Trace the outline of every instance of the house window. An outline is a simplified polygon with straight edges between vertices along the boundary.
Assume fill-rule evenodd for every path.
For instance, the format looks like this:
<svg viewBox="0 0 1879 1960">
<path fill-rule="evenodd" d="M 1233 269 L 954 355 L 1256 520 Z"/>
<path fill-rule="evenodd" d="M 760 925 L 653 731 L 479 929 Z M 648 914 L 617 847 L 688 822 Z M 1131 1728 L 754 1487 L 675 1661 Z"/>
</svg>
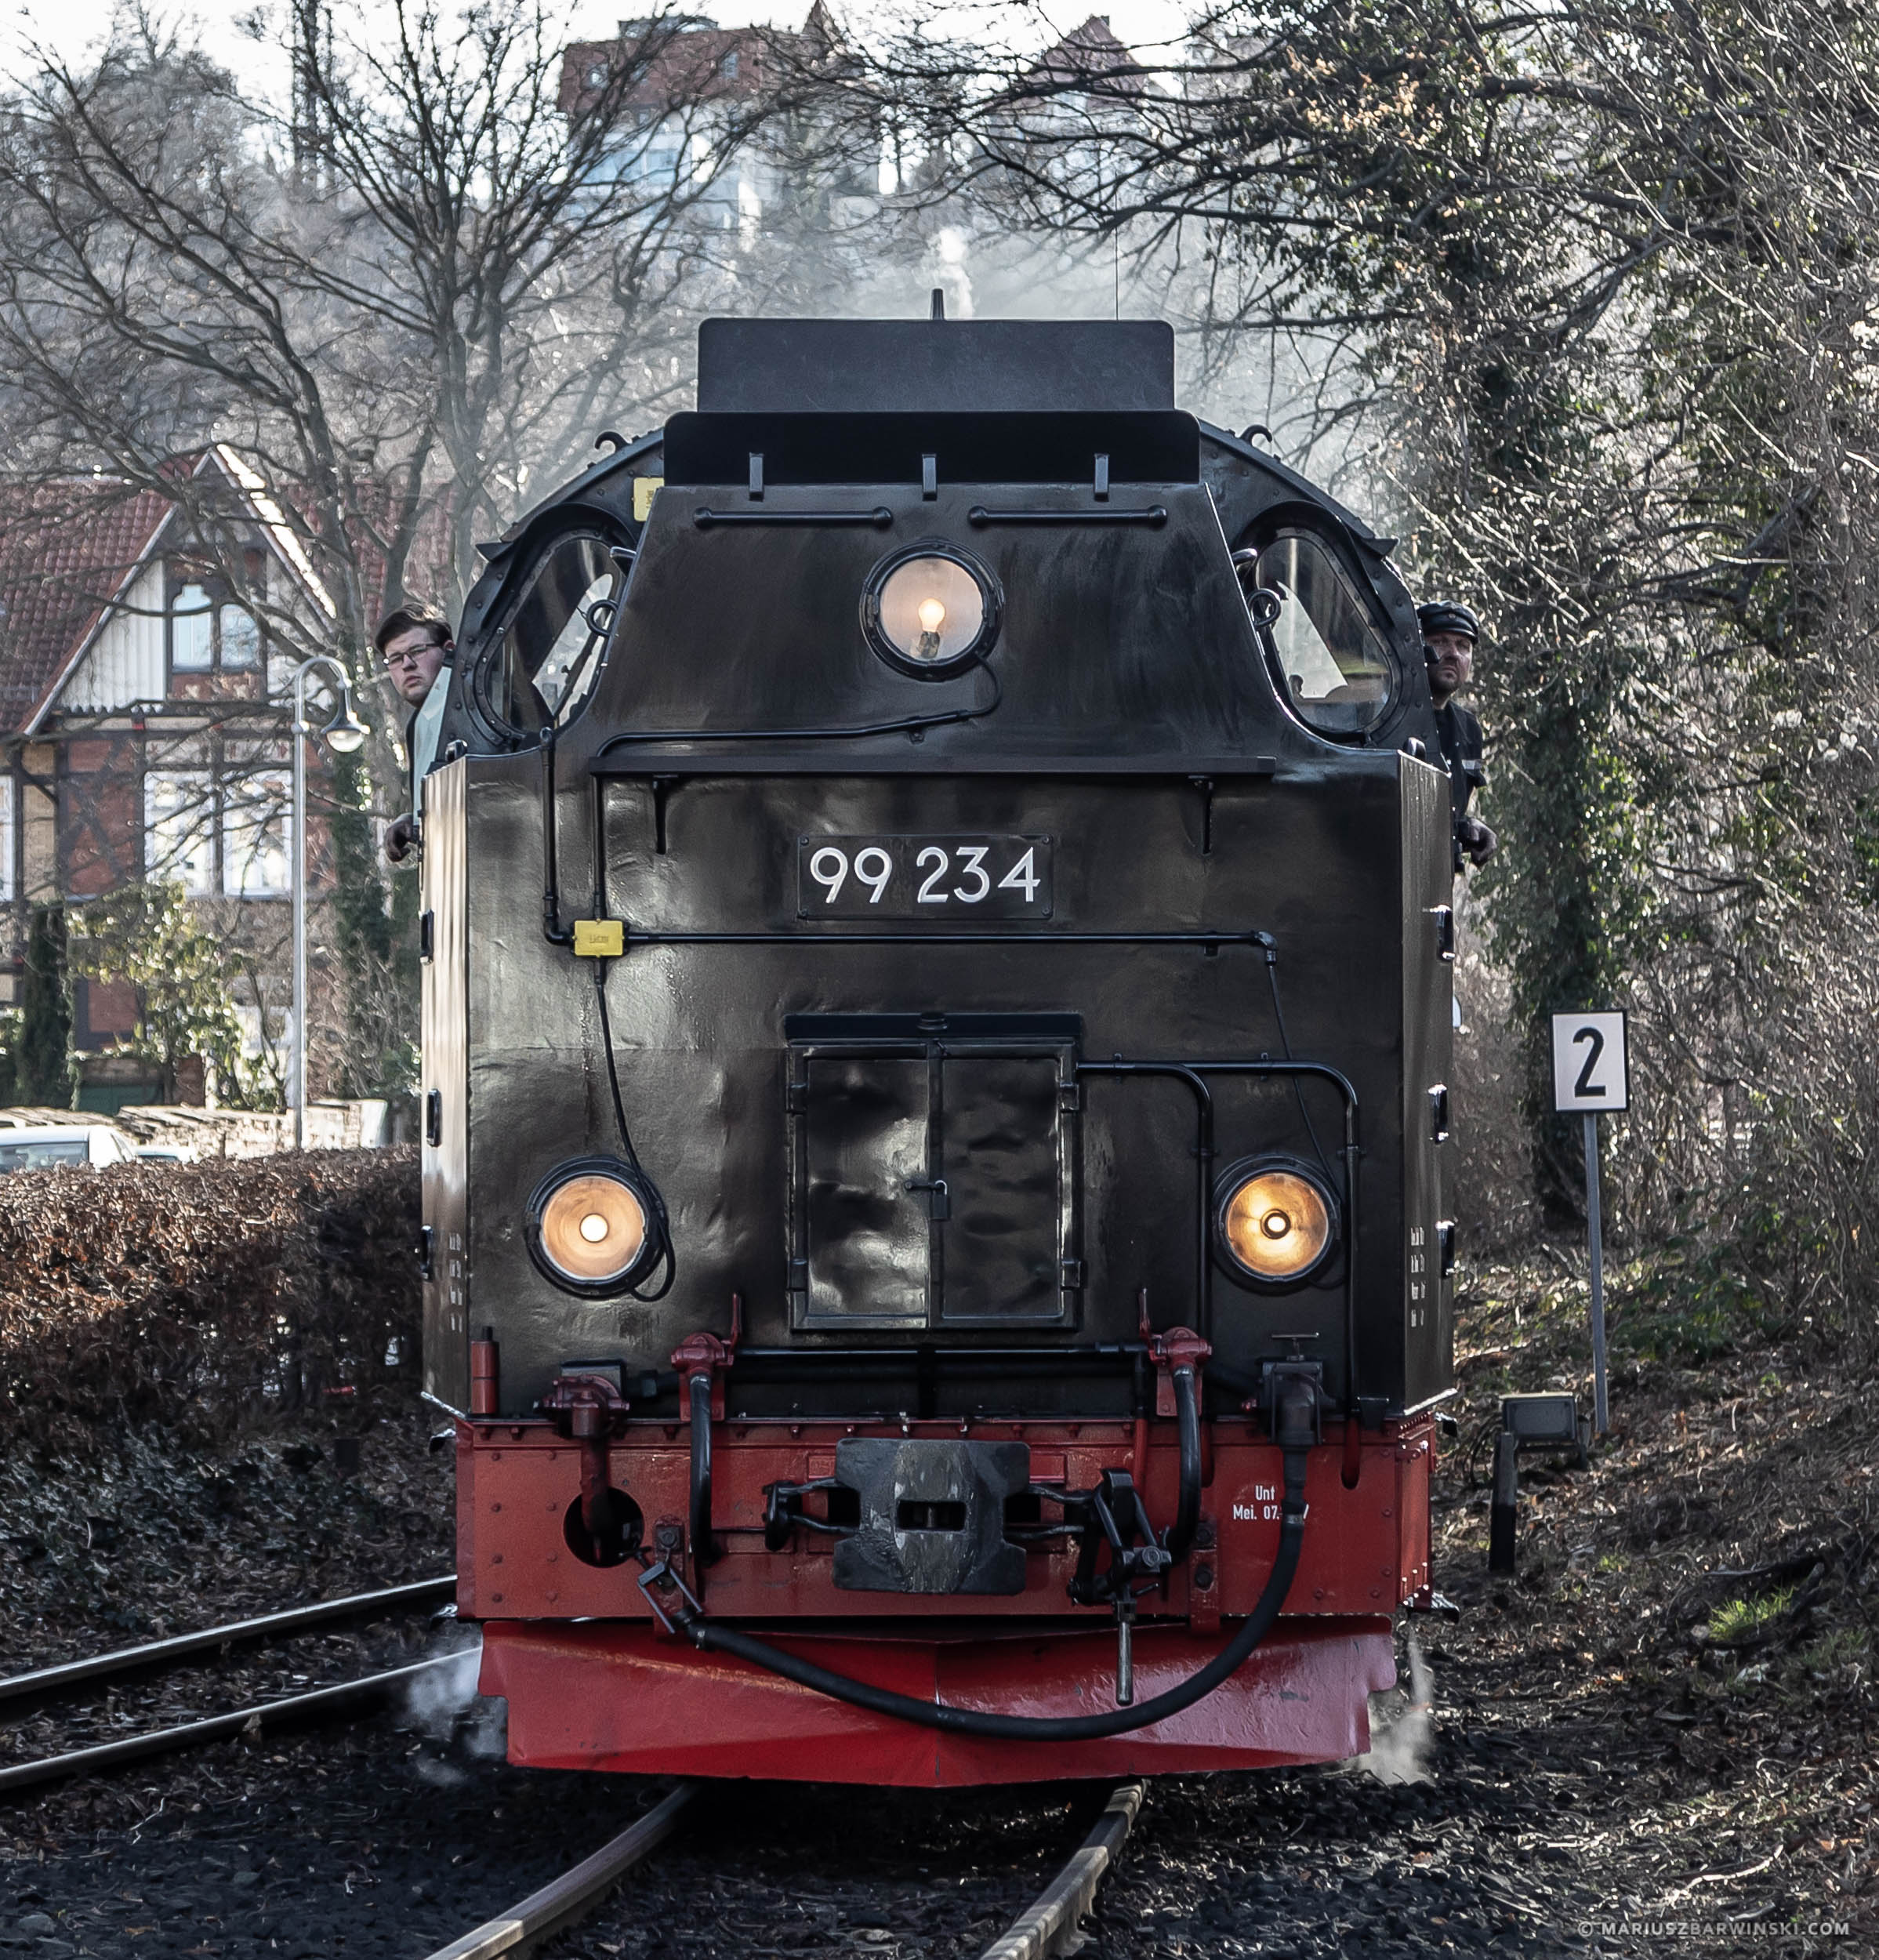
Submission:
<svg viewBox="0 0 1879 1960">
<path fill-rule="evenodd" d="M 641 185 L 655 192 L 678 184 L 682 174 L 686 140 L 684 132 L 657 122 L 644 111 L 635 117 L 633 129 L 624 136 L 610 173 L 619 182 Z"/>
<path fill-rule="evenodd" d="M 214 662 L 213 614 L 209 594 L 202 585 L 190 582 L 178 587 L 172 597 L 170 609 L 170 647 L 172 670 L 177 672 L 193 673 L 212 671 Z"/>
<path fill-rule="evenodd" d="M 739 58 L 737 51 L 732 51 L 725 54 L 722 61 L 722 74 L 726 79 L 735 79 L 738 74 Z"/>
<path fill-rule="evenodd" d="M 17 895 L 15 876 L 16 852 L 15 784 L 11 775 L 0 775 L 0 902 L 11 902 Z"/>
<path fill-rule="evenodd" d="M 249 774 L 224 785 L 222 822 L 223 891 L 226 896 L 253 898 L 286 896 L 291 891 L 292 824 L 290 811 L 291 778 L 286 771 Z"/>
<path fill-rule="evenodd" d="M 145 780 L 146 867 L 150 878 L 180 883 L 187 895 L 198 897 L 211 895 L 216 890 L 216 801 L 212 775 L 206 769 L 147 772 Z"/>
<path fill-rule="evenodd" d="M 168 611 L 170 669 L 175 674 L 245 673 L 255 672 L 261 664 L 262 645 L 259 626 L 253 613 L 232 597 L 226 582 L 173 574 Z"/>
<path fill-rule="evenodd" d="M 240 605 L 225 602 L 218 608 L 217 625 L 221 666 L 227 671 L 251 671 L 259 666 L 260 656 L 260 637 L 259 626 L 252 615 Z"/>
<path fill-rule="evenodd" d="M 149 878 L 179 883 L 188 896 L 264 898 L 288 896 L 291 890 L 291 777 L 285 769 L 251 770 L 221 778 L 204 768 L 149 771 L 145 777 L 146 867 Z"/>
</svg>

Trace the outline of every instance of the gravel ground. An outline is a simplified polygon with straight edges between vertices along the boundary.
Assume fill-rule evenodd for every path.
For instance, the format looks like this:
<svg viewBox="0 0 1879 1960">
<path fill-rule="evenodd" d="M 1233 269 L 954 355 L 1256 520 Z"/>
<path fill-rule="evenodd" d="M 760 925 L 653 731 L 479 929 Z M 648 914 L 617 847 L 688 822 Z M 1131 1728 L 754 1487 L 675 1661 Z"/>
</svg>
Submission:
<svg viewBox="0 0 1879 1960">
<path fill-rule="evenodd" d="M 1693 1355 L 1616 1285 L 1612 1436 L 1587 1470 L 1524 1467 L 1520 1574 L 1507 1581 L 1486 1574 L 1485 1446 L 1498 1396 L 1509 1388 L 1583 1385 L 1583 1287 L 1537 1265 L 1475 1274 L 1463 1311 L 1462 1436 L 1438 1472 L 1437 1574 L 1460 1617 L 1414 1620 L 1425 1685 L 1391 1699 L 1371 1763 L 1256 1777 L 1174 1780 L 1157 1785 L 1093 1923 L 1086 1960 L 1167 1955 L 1516 1954 L 1849 1955 L 1879 1951 L 1873 1653 L 1875 1462 L 1869 1366 L 1800 1338 L 1772 1343 L 1747 1330 Z M 229 1748 L 0 1807 L 0 1942 L 38 1954 L 423 1954 L 589 1851 L 658 1794 L 637 1781 L 514 1771 L 406 1714 L 245 1751 Z M 449 1468 L 417 1414 L 372 1431 L 358 1477 L 339 1477 L 321 1433 L 271 1435 L 221 1462 L 129 1443 L 80 1490 L 13 1461 L 0 1466 L 0 1651 L 16 1667 L 274 1606 L 447 1570 Z M 709 1815 L 632 1878 L 602 1914 L 551 1947 L 555 1960 L 666 1954 L 975 1955 L 1083 1834 L 1100 1792 L 1061 1788 L 937 1796 L 753 1785 L 713 1794 Z M 459 1637 L 412 1618 L 246 1657 L 241 1679 L 278 1692 L 404 1657 L 416 1641 Z M 228 1702 L 222 1671 L 200 1671 L 92 1704 L 97 1724 Z"/>
<path fill-rule="evenodd" d="M 448 1693 L 352 1726 L 245 1749 L 229 1745 L 0 1809 L 0 1948 L 49 1957 L 226 1955 L 231 1960 L 426 1955 L 546 1882 L 640 1815 L 669 1787 L 640 1780 L 514 1769 L 497 1759 L 500 1730 L 463 1701 L 473 1676 L 466 1669 Z M 947 1796 L 755 1784 L 708 1791 L 678 1838 L 658 1851 L 571 1947 L 565 1936 L 549 1953 L 735 1955 L 929 1952 L 976 1957 L 1088 1830 L 1101 1794 L 1081 1786 Z"/>
<path fill-rule="evenodd" d="M 1 1809 L 0 1949 L 63 1958 L 223 1955 L 232 1960 L 423 1955 L 539 1886 L 632 1820 L 655 1793 L 637 1780 L 520 1771 L 425 1733 L 441 1725 L 408 1712 L 247 1749 L 228 1744 Z"/>
<path fill-rule="evenodd" d="M 454 1465 L 449 1450 L 428 1446 L 439 1419 L 414 1399 L 404 1416 L 380 1420 L 361 1437 L 358 1472 L 344 1475 L 334 1466 L 338 1432 L 332 1423 L 285 1425 L 245 1439 L 231 1454 L 187 1448 L 152 1432 L 132 1432 L 101 1441 L 94 1458 L 74 1464 L 24 1445 L 0 1454 L 0 1671 L 13 1673 L 230 1620 L 449 1572 L 454 1566 Z"/>
</svg>

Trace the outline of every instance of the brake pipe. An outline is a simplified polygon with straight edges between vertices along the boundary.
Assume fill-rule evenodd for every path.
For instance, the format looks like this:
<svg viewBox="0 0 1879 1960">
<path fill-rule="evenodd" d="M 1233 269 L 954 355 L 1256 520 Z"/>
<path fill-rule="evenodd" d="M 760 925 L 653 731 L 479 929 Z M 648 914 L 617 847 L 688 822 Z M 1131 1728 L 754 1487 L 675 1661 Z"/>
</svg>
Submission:
<svg viewBox="0 0 1879 1960">
<path fill-rule="evenodd" d="M 1172 1382 L 1177 1413 L 1179 1444 L 1179 1492 L 1176 1521 L 1167 1535 L 1166 1548 L 1177 1559 L 1192 1547 L 1199 1524 L 1203 1471 L 1198 1371 L 1193 1362 L 1185 1362 L 1172 1370 Z"/>
<path fill-rule="evenodd" d="M 658 1617 L 671 1629 L 682 1631 L 698 1649 L 731 1654 L 815 1692 L 858 1708 L 930 1729 L 982 1739 L 1064 1743 L 1099 1740 L 1137 1730 L 1179 1714 L 1212 1692 L 1239 1669 L 1271 1631 L 1297 1573 L 1306 1519 L 1305 1479 L 1317 1415 L 1315 1392 L 1308 1382 L 1295 1377 L 1279 1387 L 1272 1433 L 1282 1453 L 1283 1486 L 1279 1540 L 1272 1568 L 1254 1608 L 1222 1650 L 1181 1684 L 1144 1702 L 1101 1715 L 1059 1718 L 1025 1717 L 961 1708 L 902 1695 L 826 1669 L 712 1620 L 679 1588 L 683 1603 L 675 1610 L 654 1602 L 652 1588 L 669 1570 L 655 1566 L 639 1581 Z"/>
</svg>

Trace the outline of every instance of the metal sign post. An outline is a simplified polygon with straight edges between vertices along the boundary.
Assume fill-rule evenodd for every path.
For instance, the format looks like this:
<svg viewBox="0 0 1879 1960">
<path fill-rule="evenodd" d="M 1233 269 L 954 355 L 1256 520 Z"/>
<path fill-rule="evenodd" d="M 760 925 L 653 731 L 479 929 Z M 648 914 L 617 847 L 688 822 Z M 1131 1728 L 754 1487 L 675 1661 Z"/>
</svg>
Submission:
<svg viewBox="0 0 1879 1960">
<path fill-rule="evenodd" d="M 1602 1436 L 1609 1428 L 1598 1127 L 1599 1111 L 1622 1111 L 1628 1107 L 1628 1049 L 1626 1014 L 1615 1011 L 1554 1014 L 1552 1022 L 1554 1105 L 1557 1112 L 1583 1113 L 1594 1383 L 1594 1430 Z"/>
</svg>

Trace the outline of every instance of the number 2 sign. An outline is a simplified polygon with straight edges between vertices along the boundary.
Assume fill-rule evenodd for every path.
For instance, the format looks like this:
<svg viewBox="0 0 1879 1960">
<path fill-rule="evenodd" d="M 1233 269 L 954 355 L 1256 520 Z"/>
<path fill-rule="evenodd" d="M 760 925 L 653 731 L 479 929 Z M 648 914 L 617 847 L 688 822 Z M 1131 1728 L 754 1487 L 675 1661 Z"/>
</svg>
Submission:
<svg viewBox="0 0 1879 1960">
<path fill-rule="evenodd" d="M 1626 1015 L 1623 1011 L 1554 1014 L 1552 1018 L 1553 1072 L 1555 1110 L 1561 1112 L 1623 1111 L 1629 1106 Z"/>
</svg>

